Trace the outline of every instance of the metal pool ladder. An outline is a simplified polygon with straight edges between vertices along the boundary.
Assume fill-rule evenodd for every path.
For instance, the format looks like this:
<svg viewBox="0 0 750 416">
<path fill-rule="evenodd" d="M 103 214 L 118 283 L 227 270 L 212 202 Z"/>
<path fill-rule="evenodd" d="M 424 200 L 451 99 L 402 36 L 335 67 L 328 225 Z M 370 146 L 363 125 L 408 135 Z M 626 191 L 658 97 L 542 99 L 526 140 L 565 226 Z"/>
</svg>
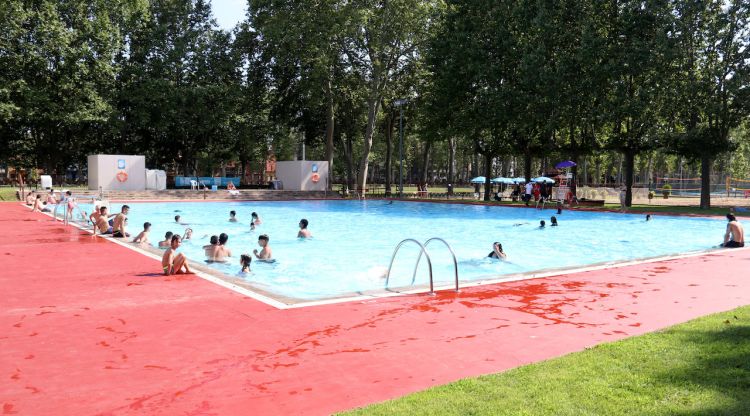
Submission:
<svg viewBox="0 0 750 416">
<path fill-rule="evenodd" d="M 416 262 L 412 277 L 411 285 L 413 285 L 415 281 L 418 268 L 423 254 L 427 260 L 428 264 L 430 290 L 429 294 L 434 294 L 434 284 L 431 259 L 426 249 L 430 242 L 437 241 L 444 244 L 451 254 L 454 266 L 455 288 L 457 293 L 459 290 L 459 282 L 457 260 L 454 252 L 449 244 L 444 239 L 435 237 L 429 239 L 423 244 L 416 240 L 410 238 L 402 240 L 396 247 L 392 255 L 386 278 L 385 286 L 388 287 L 392 267 L 398 252 L 403 245 L 408 242 L 412 242 L 416 244 L 420 247 L 420 252 Z"/>
</svg>

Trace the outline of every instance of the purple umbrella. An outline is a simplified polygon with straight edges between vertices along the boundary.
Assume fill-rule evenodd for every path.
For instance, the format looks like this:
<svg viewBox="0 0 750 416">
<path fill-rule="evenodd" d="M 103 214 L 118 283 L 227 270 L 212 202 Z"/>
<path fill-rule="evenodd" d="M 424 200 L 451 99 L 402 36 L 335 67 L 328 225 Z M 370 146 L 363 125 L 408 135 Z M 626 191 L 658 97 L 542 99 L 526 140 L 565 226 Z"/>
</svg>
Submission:
<svg viewBox="0 0 750 416">
<path fill-rule="evenodd" d="M 563 161 L 554 166 L 559 169 L 573 167 L 578 165 L 574 162 L 569 160 L 567 161 Z"/>
</svg>

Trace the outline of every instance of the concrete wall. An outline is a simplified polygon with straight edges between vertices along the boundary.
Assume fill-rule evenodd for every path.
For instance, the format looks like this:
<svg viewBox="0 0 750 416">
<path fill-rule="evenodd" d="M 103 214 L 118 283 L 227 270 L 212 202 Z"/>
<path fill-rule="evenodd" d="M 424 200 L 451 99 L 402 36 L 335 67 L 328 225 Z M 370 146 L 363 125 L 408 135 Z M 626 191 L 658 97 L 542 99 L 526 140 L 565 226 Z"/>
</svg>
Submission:
<svg viewBox="0 0 750 416">
<path fill-rule="evenodd" d="M 146 177 L 145 156 L 133 155 L 88 155 L 88 186 L 90 190 L 98 190 L 100 186 L 105 190 L 141 191 L 146 189 Z"/>
<path fill-rule="evenodd" d="M 278 161 L 276 164 L 276 176 L 278 180 L 283 181 L 283 190 L 300 191 L 325 191 L 328 180 L 328 161 Z M 317 173 L 319 180 L 313 183 L 313 175 Z"/>
</svg>

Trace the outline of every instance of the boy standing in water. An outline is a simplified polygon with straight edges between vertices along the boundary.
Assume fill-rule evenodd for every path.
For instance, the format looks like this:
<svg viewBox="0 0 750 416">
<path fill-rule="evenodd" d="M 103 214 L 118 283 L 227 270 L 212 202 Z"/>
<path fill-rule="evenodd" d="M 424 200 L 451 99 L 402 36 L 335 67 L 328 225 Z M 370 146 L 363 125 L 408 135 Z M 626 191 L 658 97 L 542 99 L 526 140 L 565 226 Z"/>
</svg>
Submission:
<svg viewBox="0 0 750 416">
<path fill-rule="evenodd" d="M 181 241 L 180 235 L 173 235 L 171 241 L 170 247 L 165 252 L 162 259 L 162 266 L 164 275 L 181 274 L 188 274 L 192 273 L 188 265 L 186 257 L 183 253 L 176 253 L 177 248 L 180 246 Z"/>
<path fill-rule="evenodd" d="M 271 260 L 272 256 L 272 249 L 268 246 L 269 242 L 269 237 L 264 234 L 258 237 L 258 245 L 262 248 L 260 252 L 256 249 L 253 250 L 254 255 L 260 260 L 267 261 Z"/>
<path fill-rule="evenodd" d="M 237 222 L 236 215 L 236 211 L 232 210 L 231 212 L 230 210 L 230 215 L 229 222 Z"/>
<path fill-rule="evenodd" d="M 138 234 L 133 240 L 133 243 L 149 244 L 148 236 L 150 231 L 151 225 L 151 223 L 147 222 L 145 222 L 143 226 L 144 227 L 143 231 Z"/>
<path fill-rule="evenodd" d="M 309 238 L 312 236 L 310 231 L 307 229 L 309 223 L 307 219 L 301 219 L 299 224 L 300 230 L 297 237 L 300 238 Z"/>
<path fill-rule="evenodd" d="M 171 231 L 167 231 L 165 235 L 165 240 L 159 242 L 158 244 L 159 248 L 166 248 L 170 247 L 173 234 Z"/>
</svg>

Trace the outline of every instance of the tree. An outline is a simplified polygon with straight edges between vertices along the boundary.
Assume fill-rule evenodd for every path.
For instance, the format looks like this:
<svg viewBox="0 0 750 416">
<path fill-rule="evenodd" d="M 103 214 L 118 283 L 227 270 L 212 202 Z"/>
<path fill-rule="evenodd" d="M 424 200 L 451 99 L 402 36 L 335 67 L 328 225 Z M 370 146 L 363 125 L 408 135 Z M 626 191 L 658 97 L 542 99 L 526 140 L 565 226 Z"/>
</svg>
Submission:
<svg viewBox="0 0 750 416">
<path fill-rule="evenodd" d="M 676 21 L 675 35 L 678 58 L 674 69 L 675 83 L 676 133 L 673 148 L 680 154 L 701 162 L 701 208 L 710 209 L 710 192 L 711 168 L 716 156 L 735 148 L 736 144 L 730 138 L 730 133 L 750 112 L 748 86 L 750 82 L 750 29 L 748 25 L 750 6 L 747 2 L 738 0 L 725 2 L 698 1 L 694 2 L 674 2 Z"/>
<path fill-rule="evenodd" d="M 610 101 L 607 105 L 609 109 L 610 139 L 608 145 L 612 148 L 622 152 L 624 156 L 625 171 L 626 205 L 632 205 L 632 190 L 636 155 L 646 150 L 659 146 L 658 135 L 664 130 L 664 110 L 667 93 L 667 80 L 673 47 L 668 34 L 671 27 L 671 10 L 666 0 L 630 1 L 619 1 L 610 13 L 609 45 L 611 64 L 601 68 L 613 74 Z"/>
</svg>

